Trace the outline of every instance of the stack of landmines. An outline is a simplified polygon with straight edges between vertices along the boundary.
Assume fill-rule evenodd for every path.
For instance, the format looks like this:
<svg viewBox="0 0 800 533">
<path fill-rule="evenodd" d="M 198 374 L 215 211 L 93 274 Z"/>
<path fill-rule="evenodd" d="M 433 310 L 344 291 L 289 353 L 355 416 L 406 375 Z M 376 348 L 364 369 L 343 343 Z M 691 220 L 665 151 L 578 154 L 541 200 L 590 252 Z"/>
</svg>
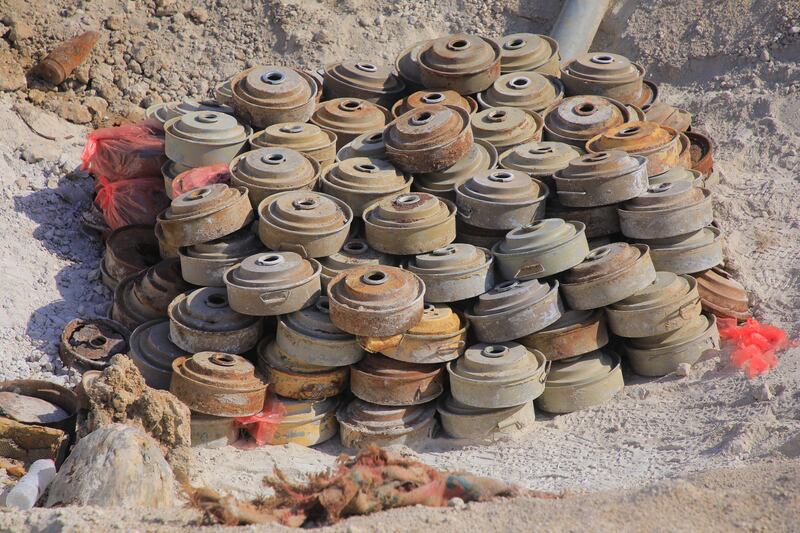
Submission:
<svg viewBox="0 0 800 533">
<path fill-rule="evenodd" d="M 281 415 L 272 443 L 319 444 L 339 431 L 344 445 L 353 448 L 369 442 L 412 444 L 433 434 L 437 410 L 446 434 L 462 438 L 494 438 L 530 427 L 536 408 L 560 414 L 603 403 L 623 388 L 620 351 L 637 374 L 659 377 L 698 360 L 706 349 L 719 346 L 715 315 L 747 317 L 747 299 L 741 287 L 724 274 L 720 231 L 713 223 L 710 183 L 713 178 L 710 140 L 690 130 L 690 115 L 657 100 L 658 91 L 642 67 L 615 53 L 588 53 L 559 66 L 557 43 L 544 36 L 514 33 L 498 41 L 471 35 L 454 35 L 420 43 L 400 54 L 395 67 L 345 60 L 312 74 L 281 66 L 251 67 L 216 89 L 216 101 L 159 104 L 147 112 L 166 123 L 166 187 L 181 169 L 229 162 L 232 184 L 214 184 L 179 195 L 159 218 L 155 234 L 146 227 L 124 227 L 108 237 L 103 279 L 117 284 L 111 317 L 133 330 L 129 351 L 151 386 L 169 388 L 192 408 L 196 442 L 225 441 L 231 430 L 231 417 L 258 414 L 265 402 L 261 373 L 270 387 L 267 408 Z M 165 259 L 148 268 L 157 248 Z"/>
</svg>

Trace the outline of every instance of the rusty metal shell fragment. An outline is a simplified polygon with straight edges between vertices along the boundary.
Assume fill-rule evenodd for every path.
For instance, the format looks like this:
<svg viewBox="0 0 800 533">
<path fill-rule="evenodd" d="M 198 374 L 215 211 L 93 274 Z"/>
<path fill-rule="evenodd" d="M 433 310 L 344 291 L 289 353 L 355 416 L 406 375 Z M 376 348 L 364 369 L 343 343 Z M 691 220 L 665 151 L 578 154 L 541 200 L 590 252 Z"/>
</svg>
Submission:
<svg viewBox="0 0 800 533">
<path fill-rule="evenodd" d="M 312 78 L 304 72 L 287 67 L 270 65 L 253 67 L 234 76 L 231 81 L 233 105 L 237 115 L 255 127 L 264 128 L 274 124 L 289 122 L 307 122 L 313 113 L 316 104 L 318 89 Z"/>
<path fill-rule="evenodd" d="M 318 262 L 312 259 L 306 259 L 293 252 L 264 252 L 246 258 L 226 271 L 223 279 L 227 288 L 228 302 L 233 310 L 246 315 L 265 316 L 274 316 L 294 312 L 310 305 L 318 298 L 321 289 L 319 279 L 321 268 Z"/>
<path fill-rule="evenodd" d="M 237 121 L 235 117 L 221 112 L 205 111 L 198 111 L 175 117 L 166 122 L 164 126 L 165 136 L 165 152 L 167 157 L 174 162 L 191 167 L 207 166 L 222 163 L 227 164 L 242 150 L 252 132 L 252 127 Z"/>
<path fill-rule="evenodd" d="M 584 95 L 568 97 L 544 112 L 544 140 L 561 142 L 575 146 L 582 150 L 589 139 L 611 127 L 617 126 L 631 120 L 631 113 L 623 104 L 617 101 L 599 96 Z"/>
<path fill-rule="evenodd" d="M 506 35 L 499 39 L 501 54 L 501 70 L 503 74 L 522 71 L 532 71 L 559 77 L 560 73 L 559 63 L 560 63 L 559 47 L 557 42 L 548 36 L 529 33 L 514 33 Z"/>
<path fill-rule="evenodd" d="M 433 403 L 409 406 L 381 406 L 356 399 L 337 411 L 336 417 L 340 425 L 340 437 L 342 446 L 349 449 L 361 449 L 370 444 L 385 446 L 396 444 L 402 444 L 413 448 L 424 443 L 432 437 L 436 426 L 436 409 Z"/>
<path fill-rule="evenodd" d="M 328 285 L 328 292 L 331 320 L 337 327 L 351 334 L 363 336 L 388 336 L 403 333 L 421 320 L 424 307 L 423 299 L 425 292 L 425 285 L 415 274 L 393 267 L 378 265 L 366 265 L 347 270 L 337 275 Z"/>
<path fill-rule="evenodd" d="M 230 187 L 221 183 L 190 190 L 174 198 L 169 208 L 158 215 L 157 224 L 167 244 L 177 247 L 186 246 L 207 242 L 233 233 L 250 223 L 254 217 L 246 189 L 242 187 Z"/>
<path fill-rule="evenodd" d="M 186 283 L 181 274 L 180 264 L 177 259 L 168 259 L 160 262 L 146 270 L 122 280 L 115 290 L 111 313 L 111 318 L 120 322 L 130 329 L 134 329 L 141 324 L 154 319 L 166 317 L 169 304 L 177 295 L 191 288 L 190 284 Z"/>
<path fill-rule="evenodd" d="M 325 97 L 329 99 L 348 97 L 359 98 L 388 108 L 398 99 L 405 90 L 405 83 L 393 73 L 391 67 L 376 62 L 347 60 L 327 65 L 324 70 L 323 82 Z"/>
<path fill-rule="evenodd" d="M 489 87 L 500 74 L 500 48 L 496 42 L 486 37 L 464 34 L 454 34 L 426 42 L 420 50 L 418 62 L 421 82 L 428 89 L 447 89 L 454 90 L 462 95 L 475 94 Z"/>
<path fill-rule="evenodd" d="M 232 160 L 229 167 L 232 185 L 247 188 L 248 196 L 254 209 L 266 198 L 274 194 L 293 190 L 314 189 L 317 184 L 321 171 L 319 163 L 309 156 L 288 148 L 261 148 L 241 154 Z"/>
<path fill-rule="evenodd" d="M 425 193 L 409 193 L 387 198 L 367 208 L 363 215 L 365 226 L 366 239 L 372 248 L 389 254 L 406 255 L 425 253 L 447 245 L 454 241 L 456 234 L 455 222 L 456 208 L 451 202 Z"/>
<path fill-rule="evenodd" d="M 338 162 L 328 167 L 321 180 L 321 188 L 323 192 L 341 200 L 353 210 L 353 214 L 360 217 L 366 207 L 385 198 L 394 196 L 400 193 L 409 193 L 413 178 L 399 170 L 391 163 L 382 159 L 363 157 L 352 157 Z"/>
<path fill-rule="evenodd" d="M 552 285 L 534 280 L 525 281 L 513 280 L 500 283 L 477 298 L 470 311 L 464 313 L 471 325 L 475 336 L 479 341 L 489 343 L 505 342 L 528 335 L 546 327 L 559 319 L 564 309 L 559 296 L 559 281 L 553 281 Z"/>
<path fill-rule="evenodd" d="M 451 90 L 424 90 L 422 91 L 417 91 L 406 97 L 396 102 L 391 108 L 392 117 L 396 118 L 414 109 L 428 105 L 439 105 L 460 107 L 466 111 L 470 115 L 478 110 L 478 103 L 470 96 L 463 96 L 456 92 Z"/>
<path fill-rule="evenodd" d="M 492 250 L 498 265 L 501 276 L 505 279 L 536 279 L 558 274 L 580 263 L 589 252 L 584 223 L 557 219 L 544 219 L 512 229 L 506 235 L 504 240 L 495 244 Z"/>
<path fill-rule="evenodd" d="M 497 167 L 497 152 L 493 145 L 483 140 L 475 140 L 468 152 L 456 163 L 445 169 L 436 172 L 417 174 L 414 178 L 414 191 L 423 192 L 437 196 L 441 198 L 455 202 L 455 187 L 476 173 L 490 170 Z"/>
<path fill-rule="evenodd" d="M 251 146 L 254 150 L 258 148 L 286 148 L 298 151 L 312 158 L 319 163 L 320 167 L 324 168 L 333 162 L 336 156 L 336 146 L 337 138 L 334 133 L 323 130 L 315 124 L 294 122 L 274 124 L 259 132 L 254 133 L 249 140 Z"/>
<path fill-rule="evenodd" d="M 743 320 L 751 317 L 748 295 L 744 286 L 732 278 L 730 274 L 721 267 L 715 267 L 704 272 L 694 275 L 698 283 L 698 289 L 701 299 L 701 303 L 704 310 L 722 318 L 734 318 L 738 320 Z"/>
<path fill-rule="evenodd" d="M 633 155 L 646 156 L 648 176 L 655 176 L 667 171 L 681 163 L 682 146 L 680 137 L 678 132 L 670 127 L 647 121 L 632 121 L 610 128 L 587 141 L 586 147 L 588 152 L 605 152 L 613 150 L 621 150 Z"/>
<path fill-rule="evenodd" d="M 673 272 L 677 274 L 693 274 L 709 269 L 722 263 L 723 257 L 722 240 L 720 230 L 712 225 L 697 231 L 673 237 L 658 239 L 650 239 L 643 242 L 651 248 L 651 255 L 654 264 L 658 270 Z"/>
<path fill-rule="evenodd" d="M 100 265 L 101 276 L 104 284 L 113 290 L 121 280 L 128 277 L 156 264 L 160 259 L 157 240 L 152 226 L 142 225 L 131 225 L 119 228 L 111 232 L 105 241 L 105 252 Z"/>
<path fill-rule="evenodd" d="M 352 158 L 363 157 L 388 160 L 385 152 L 384 135 L 384 129 L 382 128 L 360 134 L 337 151 L 336 160 L 340 162 Z"/>
<path fill-rule="evenodd" d="M 524 346 L 515 342 L 477 344 L 469 347 L 462 358 L 447 364 L 451 393 L 456 400 L 465 405 L 482 408 L 504 408 L 516 406 L 529 402 L 542 394 L 550 363 L 541 352 L 529 350 Z"/>
<path fill-rule="evenodd" d="M 624 386 L 620 356 L 608 349 L 594 351 L 581 356 L 553 362 L 545 384 L 545 390 L 535 402 L 536 408 L 549 413 L 568 413 L 602 404 L 622 390 Z"/>
<path fill-rule="evenodd" d="M 565 63 L 561 68 L 561 78 L 569 95 L 597 95 L 615 99 L 625 104 L 641 105 L 649 100 L 643 81 L 645 73 L 644 68 L 621 55 L 604 52 L 590 52 L 579 56 Z"/>
<path fill-rule="evenodd" d="M 66 324 L 61 332 L 59 347 L 59 356 L 65 366 L 74 367 L 90 370 L 101 370 L 110 364 L 110 358 L 119 353 L 128 354 L 130 331 L 124 325 L 116 321 L 102 318 L 76 318 Z"/>
<path fill-rule="evenodd" d="M 545 202 L 549 192 L 547 186 L 523 172 L 512 170 L 494 170 L 476 174 L 456 187 L 457 216 L 472 226 L 488 229 L 502 229 L 509 230 L 532 222 L 544 216 Z"/>
<path fill-rule="evenodd" d="M 259 229 L 259 236 L 266 246 L 273 250 L 293 251 L 305 257 L 314 258 L 328 256 L 339 250 L 346 240 L 353 218 L 353 212 L 347 204 L 335 197 L 311 191 L 301 191 L 297 190 L 276 194 L 264 199 L 258 208 L 260 222 Z"/>
<path fill-rule="evenodd" d="M 336 149 L 338 150 L 361 134 L 384 127 L 389 119 L 389 113 L 384 107 L 356 98 L 339 98 L 319 103 L 310 121 L 324 130 L 337 135 Z"/>
<path fill-rule="evenodd" d="M 478 94 L 476 98 L 481 109 L 496 107 L 516 107 L 539 113 L 556 104 L 564 98 L 564 86 L 557 77 L 549 76 L 534 72 L 512 72 L 500 76 L 487 90 Z"/>
<path fill-rule="evenodd" d="M 438 402 L 437 408 L 444 432 L 450 437 L 458 439 L 485 440 L 494 441 L 518 436 L 532 427 L 535 420 L 533 402 L 527 402 L 518 406 L 496 409 L 471 407 L 462 403 L 449 395 Z"/>
<path fill-rule="evenodd" d="M 541 140 L 542 136 L 543 120 L 541 116 L 534 112 L 523 109 L 506 106 L 486 109 L 475 114 L 472 118 L 472 131 L 475 138 L 490 142 L 499 153 L 521 144 Z"/>
<path fill-rule="evenodd" d="M 443 369 L 440 365 L 418 364 L 399 361 L 380 355 L 370 354 L 351 368 L 351 392 L 360 399 L 377 405 L 396 406 L 404 406 L 424 404 L 436 399 L 444 391 L 443 376 Z"/>
<path fill-rule="evenodd" d="M 688 275 L 676 275 L 670 272 L 658 272 L 655 281 L 636 293 L 607 307 L 606 312 L 609 329 L 618 336 L 629 338 L 648 337 L 676 330 L 691 322 L 701 311 L 701 307 L 696 280 Z"/>
<path fill-rule="evenodd" d="M 469 299 L 484 293 L 494 287 L 494 258 L 488 250 L 468 244 L 453 243 L 428 253 L 418 255 L 408 261 L 405 268 L 419 276 L 424 282 L 426 289 L 425 298 L 427 302 L 444 303 Z"/>
<path fill-rule="evenodd" d="M 154 388 L 169 390 L 172 373 L 172 362 L 179 357 L 190 357 L 191 354 L 175 345 L 169 338 L 169 319 L 156 319 L 145 323 L 136 328 L 131 335 L 129 356 L 140 371 L 147 385 Z"/>
<path fill-rule="evenodd" d="M 578 264 L 563 275 L 561 294 L 571 308 L 580 310 L 600 308 L 622 300 L 643 289 L 655 280 L 656 272 L 651 260 L 648 246 L 639 244 L 612 243 L 591 250 L 582 263 Z"/>
<path fill-rule="evenodd" d="M 609 343 L 609 337 L 606 326 L 605 313 L 601 308 L 594 310 L 569 310 L 564 312 L 559 320 L 547 327 L 533 334 L 521 338 L 516 341 L 532 350 L 537 350 L 544 354 L 547 359 L 553 361 L 576 357 L 600 349 Z"/>
<path fill-rule="evenodd" d="M 173 361 L 173 372 L 170 391 L 194 412 L 210 415 L 227 417 L 248 416 L 258 413 L 264 407 L 266 384 L 255 375 L 255 369 L 252 364 L 241 356 L 225 353 L 202 351 L 190 357 L 179 357 Z"/>
<path fill-rule="evenodd" d="M 366 265 L 379 265 L 396 266 L 397 262 L 393 256 L 379 252 L 371 248 L 365 240 L 361 239 L 351 239 L 346 242 L 339 251 L 329 256 L 319 259 L 322 268 L 321 275 L 321 281 L 323 289 L 326 289 L 331 279 L 340 273 L 348 269 Z"/>
<path fill-rule="evenodd" d="M 690 182 L 683 181 L 674 183 L 663 183 L 649 187 L 645 193 L 624 203 L 619 209 L 621 231 L 627 237 L 634 239 L 661 239 L 695 232 L 711 224 L 713 220 L 712 200 L 711 193 L 706 189 L 695 188 Z"/>
<path fill-rule="evenodd" d="M 556 172 L 553 176 L 559 203 L 567 207 L 590 207 L 610 205 L 634 198 L 644 193 L 649 187 L 645 156 L 629 155 L 619 149 L 610 151 L 586 154 L 571 161 L 567 167 Z"/>
<path fill-rule="evenodd" d="M 256 234 L 257 224 L 255 223 L 226 236 L 206 242 L 180 248 L 179 253 L 182 277 L 189 283 L 200 286 L 213 286 L 220 287 L 224 286 L 223 276 L 225 271 L 246 257 L 266 250 Z"/>
<path fill-rule="evenodd" d="M 225 288 L 207 287 L 177 296 L 169 305 L 168 312 L 170 323 L 170 340 L 181 348 L 191 353 L 206 351 L 216 351 L 228 353 L 243 353 L 255 347 L 261 335 L 262 325 L 260 317 L 247 316 L 236 312 L 230 306 Z"/>
</svg>

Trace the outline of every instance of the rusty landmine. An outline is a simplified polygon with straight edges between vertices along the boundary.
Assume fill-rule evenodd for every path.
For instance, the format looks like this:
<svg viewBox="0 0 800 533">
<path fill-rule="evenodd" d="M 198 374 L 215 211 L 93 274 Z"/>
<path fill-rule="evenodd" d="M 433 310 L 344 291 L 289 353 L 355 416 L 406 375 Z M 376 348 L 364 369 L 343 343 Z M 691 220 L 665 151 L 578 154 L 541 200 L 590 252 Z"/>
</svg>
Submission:
<svg viewBox="0 0 800 533">
<path fill-rule="evenodd" d="M 257 235 L 257 221 L 249 226 L 244 227 L 236 232 L 221 238 L 187 247 L 180 248 L 179 253 L 182 277 L 189 283 L 200 286 L 224 286 L 223 276 L 225 271 L 247 257 L 266 250 Z"/>
<path fill-rule="evenodd" d="M 647 159 L 640 155 L 630 155 L 621 150 L 611 150 L 606 152 L 589 153 L 570 161 L 567 167 L 554 173 L 553 177 L 559 204 L 568 207 L 593 207 L 608 206 L 637 197 L 647 191 L 648 187 Z"/>
<path fill-rule="evenodd" d="M 360 135 L 384 127 L 389 119 L 389 113 L 384 107 L 356 98 L 339 98 L 319 103 L 310 121 L 322 129 L 337 135 L 336 149 L 339 150 Z"/>
<path fill-rule="evenodd" d="M 506 35 L 499 39 L 501 54 L 501 74 L 525 71 L 532 71 L 557 77 L 561 75 L 559 65 L 560 59 L 558 43 L 549 36 L 527 33 L 516 33 Z"/>
<path fill-rule="evenodd" d="M 71 367 L 75 366 L 85 369 L 103 370 L 109 364 L 112 357 L 117 354 L 128 354 L 129 347 L 130 330 L 117 321 L 100 318 L 90 318 L 86 319 L 76 318 L 65 325 L 60 338 L 59 355 L 65 366 Z"/>
<path fill-rule="evenodd" d="M 192 355 L 175 345 L 169 338 L 169 319 L 155 319 L 139 326 L 131 333 L 129 356 L 140 371 L 148 386 L 159 389 L 169 390 L 172 372 L 172 361 L 179 357 L 188 357 Z"/>
<path fill-rule="evenodd" d="M 462 183 L 477 173 L 497 168 L 497 150 L 488 142 L 479 139 L 474 141 L 470 149 L 465 156 L 451 166 L 440 171 L 414 175 L 413 191 L 428 193 L 455 203 L 455 187 Z"/>
<path fill-rule="evenodd" d="M 439 105 L 460 107 L 466 111 L 471 115 L 478 110 L 478 105 L 475 99 L 470 96 L 463 96 L 456 92 L 451 90 L 436 91 L 434 90 L 418 91 L 396 102 L 391 109 L 392 117 L 396 119 L 400 116 L 414 109 L 428 105 Z"/>
<path fill-rule="evenodd" d="M 429 252 L 453 242 L 456 236 L 456 206 L 451 202 L 426 193 L 410 193 L 397 195 L 380 201 L 365 209 L 363 217 L 367 242 L 375 249 L 385 253 L 397 255 L 411 255 Z"/>
<path fill-rule="evenodd" d="M 420 50 L 418 62 L 421 82 L 428 89 L 451 89 L 463 95 L 474 94 L 487 89 L 500 74 L 500 46 L 490 38 L 462 33 L 446 36 L 426 42 Z"/>
<path fill-rule="evenodd" d="M 631 112 L 627 107 L 618 101 L 600 96 L 585 95 L 565 98 L 557 104 L 547 109 L 544 113 L 544 139 L 550 141 L 561 142 L 572 145 L 583 151 L 587 140 L 610 128 L 632 120 Z"/>
<path fill-rule="evenodd" d="M 494 170 L 476 174 L 456 187 L 457 216 L 471 225 L 487 229 L 499 229 L 508 230 L 528 224 L 544 217 L 546 199 L 549 193 L 546 185 L 521 171 L 511 170 Z"/>
<path fill-rule="evenodd" d="M 647 121 L 632 121 L 611 128 L 591 138 L 586 144 L 587 151 L 595 153 L 616 150 L 621 150 L 633 155 L 646 156 L 648 176 L 654 176 L 668 171 L 681 163 L 681 155 L 683 148 L 679 132 L 670 127 Z"/>
<path fill-rule="evenodd" d="M 388 160 L 385 150 L 384 135 L 384 128 L 363 133 L 359 135 L 340 149 L 336 155 L 336 161 L 341 162 L 353 158 L 363 157 Z"/>
<path fill-rule="evenodd" d="M 549 326 L 533 334 L 521 338 L 517 341 L 528 348 L 537 350 L 544 354 L 547 359 L 552 361 L 570 358 L 598 350 L 608 344 L 609 339 L 604 312 L 601 308 L 594 310 L 571 310 L 565 311 L 560 319 Z"/>
<path fill-rule="evenodd" d="M 173 118 L 165 123 L 165 154 L 171 160 L 179 164 L 194 167 L 206 166 L 221 163 L 227 163 L 244 148 L 253 130 L 249 125 L 240 123 L 234 116 L 219 112 L 207 112 L 203 111 L 190 113 Z"/>
<path fill-rule="evenodd" d="M 405 90 L 405 84 L 402 79 L 395 75 L 390 66 L 374 62 L 349 60 L 335 63 L 325 67 L 323 81 L 324 92 L 326 99 L 349 97 L 359 98 L 388 108 L 400 97 Z"/>
<path fill-rule="evenodd" d="M 407 363 L 376 354 L 369 354 L 351 368 L 351 391 L 357 397 L 365 401 L 379 405 L 394 406 L 407 406 L 427 403 L 438 397 L 444 391 L 443 378 L 443 366 L 437 365 Z"/>
<path fill-rule="evenodd" d="M 663 239 L 696 232 L 710 225 L 713 220 L 712 197 L 708 190 L 694 187 L 691 183 L 684 181 L 673 183 L 663 183 L 649 187 L 645 193 L 624 203 L 619 209 L 621 231 L 625 236 L 634 239 Z"/>
<path fill-rule="evenodd" d="M 158 263 L 160 259 L 157 240 L 152 226 L 142 225 L 131 225 L 122 227 L 112 231 L 106 239 L 105 252 L 100 267 L 103 283 L 113 290 L 119 281 Z"/>
<path fill-rule="evenodd" d="M 252 149 L 263 148 L 286 148 L 298 151 L 312 158 L 319 163 L 320 168 L 324 168 L 333 162 L 336 156 L 336 146 L 337 138 L 335 134 L 322 130 L 318 125 L 307 123 L 287 122 L 272 125 L 261 131 L 254 133 L 249 140 Z"/>
<path fill-rule="evenodd" d="M 365 240 L 361 239 L 351 239 L 344 244 L 339 252 L 330 255 L 319 260 L 322 268 L 321 275 L 321 283 L 324 291 L 332 279 L 338 274 L 348 269 L 366 265 L 378 265 L 397 266 L 397 261 L 394 256 L 377 251 L 371 248 Z"/>
<path fill-rule="evenodd" d="M 155 104 L 149 107 L 145 111 L 145 118 L 157 120 L 163 125 L 169 120 L 173 118 L 195 112 L 202 111 L 218 112 L 230 115 L 234 115 L 234 109 L 229 105 L 213 100 L 198 100 L 186 99 L 182 101 L 177 101 Z"/>
<path fill-rule="evenodd" d="M 313 114 L 318 94 L 316 83 L 305 72 L 282 66 L 256 66 L 242 72 L 233 77 L 231 81 L 233 104 L 236 114 L 255 127 L 264 128 L 274 124 L 289 122 L 307 122 Z"/>
<path fill-rule="evenodd" d="M 539 113 L 556 104 L 564 98 L 564 85 L 557 77 L 549 76 L 534 72 L 513 72 L 500 76 L 489 89 L 477 95 L 477 100 L 482 110 L 494 107 L 516 107 Z"/>
<path fill-rule="evenodd" d="M 539 114 L 524 109 L 506 106 L 486 109 L 475 114 L 472 118 L 472 131 L 475 139 L 481 139 L 493 145 L 499 154 L 518 145 L 541 140 L 542 136 L 543 120 Z"/>
<path fill-rule="evenodd" d="M 559 203 L 557 199 L 548 199 L 545 213 L 547 218 L 555 218 L 584 223 L 587 239 L 603 238 L 620 233 L 620 225 L 617 204 L 605 205 L 593 207 L 567 207 Z"/>
<path fill-rule="evenodd" d="M 267 379 L 271 392 L 283 397 L 298 400 L 320 400 L 337 396 L 347 389 L 350 368 L 345 366 L 313 372 L 298 372 L 265 364 L 262 369 Z"/>
<path fill-rule="evenodd" d="M 409 259 L 404 268 L 418 275 L 424 282 L 426 289 L 426 302 L 443 303 L 465 300 L 482 294 L 491 289 L 494 284 L 494 256 L 486 249 L 463 243 L 453 243 L 425 254 L 421 254 Z"/>
<path fill-rule="evenodd" d="M 572 146 L 564 143 L 549 141 L 532 141 L 507 150 L 499 155 L 498 164 L 501 169 L 524 171 L 530 176 L 544 182 L 549 191 L 548 198 L 554 198 L 556 194 L 555 184 L 552 178 L 554 173 L 567 167 L 570 161 L 580 156 L 581 152 Z"/>
<path fill-rule="evenodd" d="M 424 40 L 413 44 L 402 51 L 397 57 L 395 61 L 395 69 L 400 76 L 405 81 L 407 91 L 417 91 L 423 89 L 419 66 L 419 54 L 428 41 Z"/>
<path fill-rule="evenodd" d="M 341 200 L 353 210 L 354 216 L 360 217 L 366 207 L 387 197 L 391 197 L 397 194 L 409 192 L 413 178 L 399 170 L 391 163 L 383 159 L 364 157 L 352 157 L 329 166 L 321 179 L 321 188 L 323 192 Z"/>
<path fill-rule="evenodd" d="M 229 167 L 232 185 L 244 187 L 248 190 L 248 194 L 252 207 L 256 210 L 261 202 L 270 195 L 293 190 L 310 190 L 316 187 L 321 171 L 319 163 L 310 156 L 289 148 L 261 148 L 241 154 L 231 161 Z"/>
<path fill-rule="evenodd" d="M 77 412 L 83 406 L 77 392 L 63 386 L 45 380 L 20 379 L 0 381 L 0 412 L 4 419 L 9 419 L 22 424 L 30 424 L 57 429 L 67 433 L 69 439 L 74 440 L 76 427 Z M 100 373 L 96 370 L 87 370 L 84 375 L 91 373 Z M 38 443 L 34 441 L 30 448 L 39 448 Z"/>
<path fill-rule="evenodd" d="M 714 144 L 709 136 L 696 131 L 684 132 L 690 142 L 690 148 L 691 168 L 700 172 L 707 178 L 711 176 L 714 170 L 714 162 L 713 158 Z"/>
<path fill-rule="evenodd" d="M 370 444 L 385 446 L 400 444 L 413 448 L 426 442 L 432 437 L 436 428 L 436 413 L 435 402 L 420 405 L 406 406 L 382 406 L 356 399 L 337 410 L 336 417 L 340 425 L 340 437 L 342 446 L 349 449 L 361 449 Z"/>
<path fill-rule="evenodd" d="M 613 98 L 625 104 L 631 104 L 639 106 L 651 99 L 648 88 L 643 84 L 645 69 L 640 65 L 632 62 L 626 57 L 616 54 L 604 52 L 589 52 L 578 56 L 566 62 L 561 68 L 561 78 L 569 95 L 595 95 Z"/>
<path fill-rule="evenodd" d="M 703 309 L 721 318 L 733 318 L 739 320 L 744 320 L 752 316 L 750 309 L 748 295 L 745 288 L 720 266 L 717 266 L 694 276 L 697 280 L 699 292 Z"/>
</svg>

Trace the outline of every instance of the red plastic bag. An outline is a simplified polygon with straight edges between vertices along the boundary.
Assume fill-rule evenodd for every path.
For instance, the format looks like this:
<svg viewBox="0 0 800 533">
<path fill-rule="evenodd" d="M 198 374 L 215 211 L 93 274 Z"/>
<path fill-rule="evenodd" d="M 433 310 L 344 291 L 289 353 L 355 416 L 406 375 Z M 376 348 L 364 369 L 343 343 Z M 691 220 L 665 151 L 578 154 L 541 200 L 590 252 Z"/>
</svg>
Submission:
<svg viewBox="0 0 800 533">
<path fill-rule="evenodd" d="M 773 326 L 759 323 L 757 320 L 750 318 L 740 327 L 735 319 L 719 318 L 718 323 L 721 338 L 733 341 L 736 345 L 731 355 L 731 361 L 738 368 L 744 370 L 749 379 L 764 373 L 777 366 L 778 360 L 775 353 L 788 347 L 789 341 L 785 331 Z"/>
<path fill-rule="evenodd" d="M 161 165 L 166 161 L 164 142 L 164 128 L 158 121 L 149 120 L 143 122 L 94 130 L 89 134 L 81 156 L 83 162 L 82 169 L 91 171 L 95 176 L 102 176 L 109 181 L 155 176 L 160 176 Z"/>
<path fill-rule="evenodd" d="M 246 417 L 239 417 L 234 419 L 236 426 L 245 429 L 250 436 L 252 436 L 258 446 L 262 446 L 266 444 L 271 444 L 276 430 L 278 426 L 284 418 L 286 411 L 285 405 L 272 395 L 268 395 L 262 411 L 254 415 Z"/>
<path fill-rule="evenodd" d="M 137 224 L 154 225 L 158 214 L 169 206 L 169 199 L 165 196 L 163 178 L 159 177 L 152 177 L 132 178 L 119 181 L 111 181 L 101 176 L 96 183 L 96 195 L 95 202 L 102 211 L 106 224 L 113 229 L 129 225 Z"/>
<path fill-rule="evenodd" d="M 217 183 L 222 183 L 229 184 L 231 177 L 227 164 L 219 163 L 214 165 L 194 168 L 177 175 L 172 184 L 172 198 L 176 197 L 181 194 L 194 189 Z"/>
</svg>

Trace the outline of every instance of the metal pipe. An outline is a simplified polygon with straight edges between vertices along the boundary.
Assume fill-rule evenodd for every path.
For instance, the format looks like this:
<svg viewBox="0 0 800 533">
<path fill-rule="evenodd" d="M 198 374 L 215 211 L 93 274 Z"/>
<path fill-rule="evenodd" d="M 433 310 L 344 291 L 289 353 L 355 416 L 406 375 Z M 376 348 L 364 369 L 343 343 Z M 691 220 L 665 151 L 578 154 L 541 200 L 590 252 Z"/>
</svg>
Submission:
<svg viewBox="0 0 800 533">
<path fill-rule="evenodd" d="M 599 27 L 612 0 L 565 0 L 560 13 L 553 27 L 550 36 L 558 42 L 562 61 L 568 60 L 588 51 Z"/>
</svg>

